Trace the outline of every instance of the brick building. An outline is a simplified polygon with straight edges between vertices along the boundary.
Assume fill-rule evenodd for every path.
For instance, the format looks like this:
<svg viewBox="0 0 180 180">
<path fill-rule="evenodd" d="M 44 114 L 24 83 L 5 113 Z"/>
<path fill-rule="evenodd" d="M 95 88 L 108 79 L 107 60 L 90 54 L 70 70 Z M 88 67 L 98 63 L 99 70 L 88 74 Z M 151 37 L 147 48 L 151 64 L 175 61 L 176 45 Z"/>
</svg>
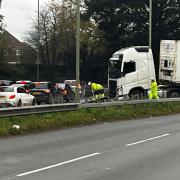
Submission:
<svg viewBox="0 0 180 180">
<path fill-rule="evenodd" d="M 21 42 L 17 39 L 11 34 L 7 31 L 4 31 L 3 34 L 4 38 L 6 42 L 6 49 L 4 51 L 4 56 L 6 60 L 7 63 L 11 64 L 15 64 L 20 63 L 20 58 L 19 60 L 21 53 L 21 52 L 24 46 L 24 43 Z"/>
</svg>

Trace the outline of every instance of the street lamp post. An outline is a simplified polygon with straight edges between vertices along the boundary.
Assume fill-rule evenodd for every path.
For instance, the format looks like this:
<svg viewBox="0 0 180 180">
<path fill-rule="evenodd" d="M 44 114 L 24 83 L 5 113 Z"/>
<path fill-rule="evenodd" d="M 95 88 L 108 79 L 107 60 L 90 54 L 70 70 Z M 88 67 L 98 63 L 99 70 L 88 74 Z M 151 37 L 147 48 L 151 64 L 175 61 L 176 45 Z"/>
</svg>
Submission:
<svg viewBox="0 0 180 180">
<path fill-rule="evenodd" d="M 149 0 L 149 48 L 152 48 L 152 0 Z"/>
<path fill-rule="evenodd" d="M 78 103 L 80 102 L 79 90 L 80 86 L 79 88 L 80 84 L 79 76 L 80 72 L 79 74 L 80 57 L 80 0 L 76 0 L 77 7 L 76 14 L 76 83 L 75 98 L 75 102 Z"/>
<path fill-rule="evenodd" d="M 2 0 L 0 0 L 0 9 L 1 7 Z"/>
<path fill-rule="evenodd" d="M 39 81 L 39 71 L 40 57 L 40 4 L 39 0 L 38 1 L 38 28 L 37 26 L 38 30 L 38 35 L 37 36 L 38 40 L 38 44 L 37 57 L 37 63 L 36 61 L 37 69 L 37 81 Z"/>
</svg>

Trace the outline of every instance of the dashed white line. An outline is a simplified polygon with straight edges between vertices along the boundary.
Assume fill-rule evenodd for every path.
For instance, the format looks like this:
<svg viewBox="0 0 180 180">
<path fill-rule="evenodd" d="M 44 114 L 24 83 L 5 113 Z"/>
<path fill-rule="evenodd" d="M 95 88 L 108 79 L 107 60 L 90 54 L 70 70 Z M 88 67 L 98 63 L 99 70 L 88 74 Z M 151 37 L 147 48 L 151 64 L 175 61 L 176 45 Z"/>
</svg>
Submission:
<svg viewBox="0 0 180 180">
<path fill-rule="evenodd" d="M 38 172 L 47 170 L 53 168 L 67 164 L 77 161 L 91 157 L 96 156 L 101 154 L 102 153 L 98 152 L 96 153 L 95 153 L 87 155 L 73 159 L 66 161 L 56 164 L 52 165 L 42 168 L 38 169 L 23 173 L 22 173 L 15 176 L 20 177 L 36 173 Z M 150 141 L 161 138 L 172 135 L 168 133 L 166 134 L 165 134 L 158 136 L 150 138 L 135 142 L 127 144 L 126 145 L 127 147 L 135 145 L 149 141 Z"/>
<path fill-rule="evenodd" d="M 130 146 L 136 145 L 142 143 L 153 140 L 165 137 L 171 135 L 167 133 L 168 134 L 165 134 L 158 136 L 147 139 L 146 139 L 139 141 L 128 144 L 126 144 L 127 147 Z"/>
<path fill-rule="evenodd" d="M 16 175 L 18 177 L 20 177 L 35 173 L 49 169 L 60 166 L 70 163 L 81 160 L 87 158 L 95 156 L 102 154 L 98 152 L 96 153 L 95 153 L 87 155 L 73 159 L 66 161 L 56 164 L 42 168 L 31 171 Z"/>
</svg>

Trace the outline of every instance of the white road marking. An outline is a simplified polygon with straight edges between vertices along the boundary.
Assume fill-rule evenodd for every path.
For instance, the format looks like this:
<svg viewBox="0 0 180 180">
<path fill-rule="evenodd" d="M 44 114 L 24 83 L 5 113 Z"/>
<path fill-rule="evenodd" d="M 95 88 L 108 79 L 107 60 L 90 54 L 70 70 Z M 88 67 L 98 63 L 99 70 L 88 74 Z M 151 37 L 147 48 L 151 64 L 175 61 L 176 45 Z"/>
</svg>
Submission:
<svg viewBox="0 0 180 180">
<path fill-rule="evenodd" d="M 164 134 L 159 136 L 158 136 L 147 139 L 136 142 L 128 144 L 126 144 L 127 147 L 130 146 L 136 145 L 141 143 L 145 143 L 144 142 L 153 140 L 157 139 L 171 135 L 169 134 Z"/>
<path fill-rule="evenodd" d="M 81 160 L 87 158 L 94 156 L 96 156 L 102 154 L 98 152 L 96 153 L 91 154 L 84 156 L 80 157 L 70 160 L 56 164 L 42 168 L 31 171 L 16 175 L 18 177 L 20 177 L 35 173 L 49 169 L 60 166 L 70 163 Z"/>
</svg>

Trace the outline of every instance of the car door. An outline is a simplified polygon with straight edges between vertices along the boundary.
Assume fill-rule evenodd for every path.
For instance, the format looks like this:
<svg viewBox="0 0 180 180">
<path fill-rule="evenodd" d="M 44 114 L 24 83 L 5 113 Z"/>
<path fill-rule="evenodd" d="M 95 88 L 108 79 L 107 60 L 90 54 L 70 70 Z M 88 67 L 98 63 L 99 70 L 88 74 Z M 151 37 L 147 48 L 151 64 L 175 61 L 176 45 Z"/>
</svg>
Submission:
<svg viewBox="0 0 180 180">
<path fill-rule="evenodd" d="M 23 105 L 26 105 L 24 104 L 28 105 L 32 104 L 32 99 L 31 95 L 27 93 L 25 89 L 21 87 L 20 87 L 18 88 L 17 89 L 17 93 L 20 95 L 21 99 Z"/>
</svg>

